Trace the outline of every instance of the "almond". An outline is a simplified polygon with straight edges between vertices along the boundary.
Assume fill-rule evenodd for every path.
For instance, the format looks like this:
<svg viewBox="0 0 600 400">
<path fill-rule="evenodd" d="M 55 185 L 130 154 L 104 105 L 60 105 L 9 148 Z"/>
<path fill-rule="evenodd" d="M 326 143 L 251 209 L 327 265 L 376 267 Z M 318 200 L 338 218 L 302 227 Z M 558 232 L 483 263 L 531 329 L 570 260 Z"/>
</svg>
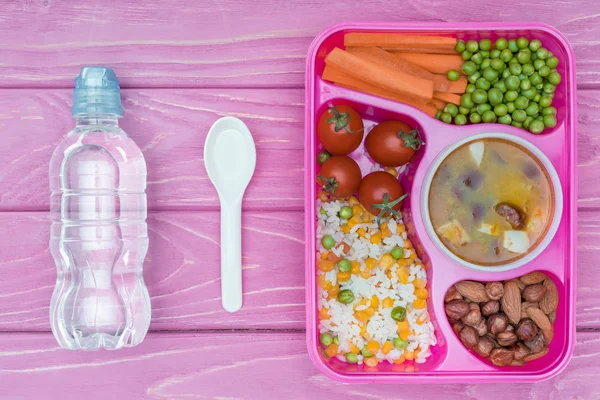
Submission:
<svg viewBox="0 0 600 400">
<path fill-rule="evenodd" d="M 541 301 L 544 297 L 547 291 L 547 289 L 544 285 L 540 284 L 533 284 L 535 285 L 530 285 L 525 288 L 521 296 L 527 301 L 532 302 L 537 302 Z"/>
<path fill-rule="evenodd" d="M 553 338 L 554 334 L 554 330 L 552 324 L 546 315 L 541 309 L 533 307 L 529 307 L 526 311 L 528 315 L 539 328 L 541 329 L 546 345 L 549 345 Z"/>
<path fill-rule="evenodd" d="M 462 281 L 456 283 L 455 286 L 456 290 L 464 297 L 474 302 L 485 302 L 490 301 L 485 291 L 485 287 L 482 283 L 471 281 Z"/>
<path fill-rule="evenodd" d="M 556 310 L 552 311 L 551 313 L 547 314 L 549 319 L 551 323 L 554 323 L 556 319 Z"/>
<path fill-rule="evenodd" d="M 546 289 L 546 293 L 540 302 L 540 308 L 545 314 L 549 314 L 556 310 L 558 305 L 558 291 L 554 283 L 551 279 L 547 279 L 543 281 L 543 285 Z"/>
<path fill-rule="evenodd" d="M 538 271 L 534 271 L 523 276 L 519 279 L 526 285 L 533 285 L 541 282 L 548 277 L 542 272 Z"/>
<path fill-rule="evenodd" d="M 451 301 L 454 300 L 462 300 L 462 296 L 458 292 L 454 286 L 453 286 L 449 288 L 445 296 L 445 298 L 444 300 L 446 303 Z"/>
<path fill-rule="evenodd" d="M 532 361 L 537 359 L 547 354 L 549 350 L 548 347 L 544 347 L 540 352 L 529 355 L 523 358 L 523 361 L 526 362 Z"/>
<path fill-rule="evenodd" d="M 526 309 L 530 307 L 535 307 L 539 308 L 539 304 L 537 303 L 535 303 L 526 301 L 521 303 L 521 319 L 528 318 L 528 314 L 526 313 Z"/>
<path fill-rule="evenodd" d="M 518 324 L 521 318 L 521 295 L 519 285 L 516 280 L 507 281 L 504 285 L 504 295 L 501 300 L 502 308 L 504 312 L 508 317 L 511 323 Z"/>
</svg>

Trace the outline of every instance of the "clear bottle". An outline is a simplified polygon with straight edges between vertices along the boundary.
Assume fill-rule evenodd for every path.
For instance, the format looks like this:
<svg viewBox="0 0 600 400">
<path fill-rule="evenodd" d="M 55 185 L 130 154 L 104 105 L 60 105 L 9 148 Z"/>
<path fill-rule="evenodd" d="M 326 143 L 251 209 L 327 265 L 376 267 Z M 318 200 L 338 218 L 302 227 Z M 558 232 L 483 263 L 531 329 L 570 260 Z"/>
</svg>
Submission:
<svg viewBox="0 0 600 400">
<path fill-rule="evenodd" d="M 142 276 L 143 263 L 148 247 L 146 216 L 146 164 L 142 153 L 136 144 L 117 124 L 122 112 L 119 83 L 113 70 L 105 67 L 84 67 L 75 81 L 75 85 L 72 113 L 76 120 L 76 126 L 61 142 L 55 150 L 50 163 L 51 213 L 52 221 L 50 247 L 58 272 L 50 309 L 51 328 L 57 341 L 63 348 L 91 350 L 100 348 L 113 349 L 140 344 L 146 334 L 150 323 L 150 298 Z"/>
</svg>

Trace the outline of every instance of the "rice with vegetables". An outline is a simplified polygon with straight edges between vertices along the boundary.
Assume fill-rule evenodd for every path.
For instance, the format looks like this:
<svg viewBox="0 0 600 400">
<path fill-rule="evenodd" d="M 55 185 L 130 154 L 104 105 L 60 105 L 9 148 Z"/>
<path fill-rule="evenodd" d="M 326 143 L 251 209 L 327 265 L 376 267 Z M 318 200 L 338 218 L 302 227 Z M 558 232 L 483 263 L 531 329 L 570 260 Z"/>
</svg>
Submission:
<svg viewBox="0 0 600 400">
<path fill-rule="evenodd" d="M 388 218 L 379 226 L 373 216 L 352 196 L 346 201 L 317 199 L 317 263 L 318 305 L 320 340 L 327 355 L 347 362 L 375 366 L 384 360 L 398 364 L 412 360 L 417 363 L 423 363 L 431 354 L 431 347 L 437 343 L 427 309 L 427 272 L 407 236 L 404 224 L 398 217 Z"/>
</svg>

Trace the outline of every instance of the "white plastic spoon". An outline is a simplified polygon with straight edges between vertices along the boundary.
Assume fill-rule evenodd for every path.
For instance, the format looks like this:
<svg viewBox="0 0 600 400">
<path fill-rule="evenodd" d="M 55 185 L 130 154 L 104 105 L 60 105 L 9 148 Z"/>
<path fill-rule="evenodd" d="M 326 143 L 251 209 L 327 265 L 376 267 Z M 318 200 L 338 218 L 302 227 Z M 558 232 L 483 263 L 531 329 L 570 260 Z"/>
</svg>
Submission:
<svg viewBox="0 0 600 400">
<path fill-rule="evenodd" d="M 225 310 L 232 312 L 238 311 L 242 305 L 242 273 L 241 250 L 241 211 L 242 199 L 247 186 L 254 172 L 256 163 L 256 150 L 253 138 L 246 125 L 236 117 L 224 117 L 214 123 L 207 136 L 204 149 L 204 161 L 206 170 L 220 198 L 221 212 L 221 274 L 222 304 Z"/>
</svg>

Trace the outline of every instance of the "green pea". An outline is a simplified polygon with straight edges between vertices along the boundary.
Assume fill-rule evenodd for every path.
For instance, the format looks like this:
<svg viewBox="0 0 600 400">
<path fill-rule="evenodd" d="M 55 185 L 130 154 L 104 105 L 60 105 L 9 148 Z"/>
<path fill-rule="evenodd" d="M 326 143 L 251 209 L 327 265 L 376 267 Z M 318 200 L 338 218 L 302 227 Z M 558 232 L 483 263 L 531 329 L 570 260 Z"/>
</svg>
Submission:
<svg viewBox="0 0 600 400">
<path fill-rule="evenodd" d="M 473 54 L 470 60 L 476 64 L 479 65 L 481 64 L 483 60 L 483 56 L 479 52 Z"/>
<path fill-rule="evenodd" d="M 452 116 L 450 113 L 446 112 L 442 112 L 441 117 L 440 115 L 440 120 L 445 123 L 450 124 L 452 121 Z"/>
<path fill-rule="evenodd" d="M 461 53 L 466 49 L 465 42 L 462 40 L 458 40 L 454 48 L 455 51 Z"/>
<path fill-rule="evenodd" d="M 537 90 L 534 88 L 528 88 L 530 89 L 523 90 L 521 91 L 521 95 L 529 100 L 533 100 L 533 99 L 537 93 Z"/>
<path fill-rule="evenodd" d="M 472 99 L 472 94 L 470 93 L 466 93 L 461 96 L 461 106 L 469 109 L 473 107 L 474 105 L 474 103 Z"/>
<path fill-rule="evenodd" d="M 528 115 L 533 116 L 537 116 L 539 113 L 539 108 L 538 104 L 534 102 L 530 102 L 525 111 L 527 114 Z"/>
<path fill-rule="evenodd" d="M 478 51 L 479 49 L 479 45 L 477 41 L 475 40 L 470 40 L 466 42 L 466 50 L 472 53 L 474 53 Z"/>
<path fill-rule="evenodd" d="M 441 110 L 437 110 L 436 113 L 435 117 L 437 120 L 441 120 L 440 119 L 442 112 Z"/>
<path fill-rule="evenodd" d="M 490 89 L 491 85 L 490 81 L 487 80 L 483 77 L 482 77 L 478 79 L 475 84 L 478 89 L 486 90 L 486 91 Z"/>
<path fill-rule="evenodd" d="M 508 112 L 512 114 L 516 109 L 514 103 L 515 102 L 510 102 L 506 103 L 506 104 Z"/>
<path fill-rule="evenodd" d="M 345 357 L 347 362 L 351 364 L 356 364 L 358 361 L 357 355 L 355 353 L 349 352 L 345 354 Z"/>
<path fill-rule="evenodd" d="M 541 48 L 542 44 L 540 40 L 536 39 L 532 40 L 531 40 L 529 44 L 529 48 L 532 52 L 536 52 L 537 50 Z"/>
<path fill-rule="evenodd" d="M 393 248 L 390 254 L 391 254 L 393 258 L 397 260 L 403 258 L 404 256 L 404 252 L 403 248 L 397 246 Z"/>
<path fill-rule="evenodd" d="M 512 75 L 517 75 L 521 74 L 522 70 L 522 66 L 518 63 L 514 63 L 509 65 L 509 69 Z"/>
<path fill-rule="evenodd" d="M 527 77 L 520 82 L 520 89 L 522 90 L 526 90 L 530 89 L 532 85 L 531 84 L 530 80 Z"/>
<path fill-rule="evenodd" d="M 406 308 L 401 306 L 397 306 L 392 309 L 391 314 L 392 319 L 393 319 L 400 322 L 404 321 L 406 318 Z"/>
<path fill-rule="evenodd" d="M 483 76 L 487 81 L 491 82 L 497 79 L 498 77 L 498 72 L 492 67 L 488 67 L 483 70 Z"/>
<path fill-rule="evenodd" d="M 468 93 L 472 93 L 476 88 L 474 84 L 469 83 L 466 88 L 465 92 Z"/>
<path fill-rule="evenodd" d="M 558 65 L 559 61 L 557 57 L 553 56 L 551 57 L 549 57 L 546 61 L 546 65 L 550 67 L 551 68 L 556 68 Z"/>
<path fill-rule="evenodd" d="M 544 48 L 541 48 L 536 51 L 536 52 L 538 59 L 540 59 L 545 60 L 547 57 L 548 59 L 548 50 Z"/>
<path fill-rule="evenodd" d="M 541 99 L 541 95 L 538 93 L 536 93 L 533 99 L 534 102 L 539 103 L 540 99 Z"/>
<path fill-rule="evenodd" d="M 503 104 L 498 104 L 500 105 L 496 105 L 493 110 L 496 116 L 500 117 L 506 115 L 508 111 L 507 110 L 507 106 Z"/>
<path fill-rule="evenodd" d="M 528 52 L 523 51 L 519 51 L 519 52 L 517 55 L 517 59 L 521 64 L 525 64 L 529 62 L 531 58 L 531 54 Z"/>
<path fill-rule="evenodd" d="M 479 79 L 481 77 L 481 73 L 478 71 L 468 77 L 468 81 L 471 83 L 475 84 L 478 78 Z"/>
<path fill-rule="evenodd" d="M 508 42 L 508 49 L 513 53 L 514 53 L 518 52 L 519 48 L 517 45 L 516 40 L 514 39 L 510 39 Z"/>
<path fill-rule="evenodd" d="M 349 272 L 351 269 L 351 263 L 350 261 L 346 259 L 343 259 L 339 261 L 337 265 L 339 270 L 342 272 Z"/>
<path fill-rule="evenodd" d="M 484 60 L 488 58 L 489 58 L 490 54 L 490 52 L 486 50 L 480 50 L 480 52 L 479 52 L 482 56 Z"/>
<path fill-rule="evenodd" d="M 320 215 L 326 215 L 327 213 L 327 212 L 322 206 L 319 211 Z"/>
<path fill-rule="evenodd" d="M 543 83 L 543 78 L 539 75 L 540 74 L 536 72 L 530 76 L 529 79 L 532 85 L 535 86 L 541 83 Z"/>
<path fill-rule="evenodd" d="M 506 79 L 507 78 L 512 75 L 510 72 L 511 71 L 507 68 L 502 71 L 502 78 Z"/>
<path fill-rule="evenodd" d="M 477 72 L 477 66 L 474 62 L 470 61 L 466 61 L 462 66 L 461 69 L 464 74 L 468 76 L 472 75 Z"/>
<path fill-rule="evenodd" d="M 529 125 L 529 131 L 535 134 L 539 134 L 543 131 L 545 126 L 544 125 L 543 121 L 535 119 L 536 120 L 531 121 Z"/>
<path fill-rule="evenodd" d="M 556 72 L 552 72 L 548 77 L 548 81 L 552 84 L 554 85 L 558 85 L 561 81 L 561 76 L 560 74 Z"/>
<path fill-rule="evenodd" d="M 538 71 L 539 75 L 542 77 L 546 77 L 550 74 L 551 70 L 547 65 L 543 65 Z"/>
<path fill-rule="evenodd" d="M 543 83 L 540 84 L 536 85 L 535 84 L 535 88 L 538 90 L 542 90 L 543 88 Z"/>
<path fill-rule="evenodd" d="M 503 93 L 507 92 L 507 89 L 505 84 L 504 81 L 498 81 L 493 85 L 495 89 L 496 88 L 497 88 Z"/>
<path fill-rule="evenodd" d="M 532 62 L 537 60 L 538 59 L 537 56 L 536 52 L 532 52 L 531 55 L 531 60 Z"/>
<path fill-rule="evenodd" d="M 533 63 L 534 68 L 537 70 L 538 70 L 546 65 L 545 61 L 540 59 L 536 59 Z"/>
<path fill-rule="evenodd" d="M 511 125 L 518 128 L 522 128 L 523 126 L 521 122 L 518 122 L 513 120 L 510 125 Z"/>
<path fill-rule="evenodd" d="M 495 106 L 499 105 L 503 100 L 504 95 L 503 97 L 502 91 L 498 88 L 493 87 L 495 88 L 491 88 L 488 92 L 488 100 L 490 104 L 490 105 Z"/>
<path fill-rule="evenodd" d="M 546 93 L 552 93 L 556 90 L 556 86 L 553 84 L 549 82 L 548 82 L 543 85 L 543 91 Z"/>
<path fill-rule="evenodd" d="M 540 107 L 544 108 L 549 107 L 552 103 L 552 99 L 550 96 L 546 95 L 542 95 L 540 100 L 539 103 Z"/>
<path fill-rule="evenodd" d="M 556 126 L 557 122 L 556 117 L 553 115 L 545 115 L 544 117 L 543 115 L 543 120 L 544 126 L 548 128 L 552 128 Z"/>
<path fill-rule="evenodd" d="M 527 76 L 531 76 L 535 71 L 535 70 L 534 66 L 530 63 L 526 63 L 528 64 L 524 64 L 522 68 L 522 73 Z"/>
<path fill-rule="evenodd" d="M 549 106 L 542 109 L 542 115 L 555 115 L 557 114 L 557 110 L 556 108 L 552 106 Z"/>
<path fill-rule="evenodd" d="M 526 109 L 529 104 L 529 99 L 521 95 L 520 96 L 519 95 L 515 101 L 514 101 L 516 109 Z"/>
<path fill-rule="evenodd" d="M 491 63 L 491 59 L 487 58 L 485 59 L 484 59 L 480 66 L 481 71 L 482 70 L 486 70 L 484 69 L 489 68 Z"/>
<path fill-rule="evenodd" d="M 520 81 L 518 77 L 519 76 L 511 75 L 505 79 L 505 84 L 508 90 L 516 90 L 519 88 L 520 82 Z"/>
<path fill-rule="evenodd" d="M 348 304 L 355 300 L 353 299 L 355 298 L 353 293 L 352 290 L 348 289 L 344 289 L 339 292 L 337 297 L 339 302 L 343 304 Z"/>
<path fill-rule="evenodd" d="M 501 60 L 505 62 L 509 62 L 513 57 L 513 56 L 512 52 L 508 49 L 504 49 L 506 50 L 502 50 L 500 57 Z"/>
<path fill-rule="evenodd" d="M 456 81 L 458 80 L 460 76 L 459 72 L 454 69 L 451 69 L 451 70 L 447 72 L 447 78 L 451 81 Z"/>
<path fill-rule="evenodd" d="M 340 344 L 339 339 L 336 335 L 333 339 L 333 343 L 334 343 L 339 346 Z"/>
<path fill-rule="evenodd" d="M 508 41 L 504 38 L 498 38 L 496 41 L 495 45 L 497 49 L 502 50 L 506 49 L 508 46 Z"/>
<path fill-rule="evenodd" d="M 457 114 L 454 119 L 454 123 L 457 125 L 464 125 L 467 123 L 467 119 L 465 115 L 461 114 Z"/>
<path fill-rule="evenodd" d="M 510 90 L 506 92 L 504 96 L 505 100 L 509 102 L 515 101 L 519 95 L 517 91 L 515 90 Z"/>
<path fill-rule="evenodd" d="M 534 119 L 533 117 L 529 116 L 527 116 L 523 122 L 523 127 L 526 129 L 528 129 L 530 125 L 530 124 Z M 514 120 L 514 115 L 513 118 Z"/>
<path fill-rule="evenodd" d="M 321 243 L 324 248 L 328 250 L 334 247 L 336 242 L 335 243 L 335 239 L 330 235 L 326 235 L 322 237 Z"/>
<path fill-rule="evenodd" d="M 464 115 L 468 115 L 470 113 L 470 109 L 462 106 L 459 106 L 458 111 L 459 109 L 459 114 Z"/>
<path fill-rule="evenodd" d="M 510 115 L 512 115 L 512 119 L 517 122 L 523 122 L 526 120 L 527 116 L 526 112 L 523 110 L 516 110 Z"/>
<path fill-rule="evenodd" d="M 548 51 L 547 58 L 550 58 L 554 56 L 552 52 Z"/>
<path fill-rule="evenodd" d="M 487 123 L 491 123 L 496 122 L 497 118 L 494 112 L 490 110 L 487 110 L 489 111 L 485 111 L 482 115 L 482 118 L 483 122 Z"/>
<path fill-rule="evenodd" d="M 498 117 L 498 122 L 502 124 L 508 125 L 511 124 L 512 120 L 511 116 L 509 115 L 503 115 L 505 116 Z"/>
<path fill-rule="evenodd" d="M 516 44 L 519 49 L 523 49 L 527 48 L 529 44 L 529 40 L 527 38 L 523 37 L 519 37 L 516 42 Z"/>
<path fill-rule="evenodd" d="M 406 348 L 408 345 L 409 344 L 408 341 L 406 341 L 400 338 L 401 337 L 396 337 L 395 339 L 394 337 L 393 344 L 394 348 L 401 350 Z"/>
<path fill-rule="evenodd" d="M 475 113 L 471 113 L 469 117 L 469 121 L 474 124 L 480 123 L 481 121 L 481 115 L 477 114 L 479 113 L 473 112 Z"/>
<path fill-rule="evenodd" d="M 481 115 L 486 111 L 490 111 L 492 109 L 491 105 L 487 103 L 482 103 L 484 104 L 479 104 L 476 109 L 477 113 Z"/>
<path fill-rule="evenodd" d="M 454 117 L 458 114 L 458 108 L 455 104 L 449 103 L 444 107 L 443 111 L 450 114 L 453 118 Z"/>
<path fill-rule="evenodd" d="M 323 151 L 319 152 L 317 159 L 319 165 L 323 165 L 331 156 L 331 154 L 326 151 Z"/>
<path fill-rule="evenodd" d="M 462 60 L 467 61 L 471 59 L 472 53 L 471 53 L 466 50 L 461 53 Z"/>
<path fill-rule="evenodd" d="M 320 334 L 320 343 L 324 346 L 326 347 L 333 343 L 333 338 L 329 333 L 325 332 Z"/>
<path fill-rule="evenodd" d="M 353 211 L 351 207 L 347 206 L 342 206 L 338 214 L 340 218 L 347 220 L 349 220 L 353 215 Z"/>
<path fill-rule="evenodd" d="M 517 58 L 515 57 L 513 57 L 508 63 L 509 66 L 513 64 L 519 64 L 519 62 Z"/>
<path fill-rule="evenodd" d="M 481 89 L 476 89 L 472 94 L 472 99 L 474 103 L 479 104 L 486 103 L 487 101 L 487 92 Z"/>
<path fill-rule="evenodd" d="M 481 50 L 488 51 L 491 49 L 492 45 L 492 43 L 490 39 L 481 39 L 479 43 L 479 47 Z"/>
<path fill-rule="evenodd" d="M 495 59 L 500 57 L 501 51 L 500 49 L 494 49 L 490 51 L 490 58 Z"/>
<path fill-rule="evenodd" d="M 372 357 L 373 355 L 373 353 L 372 353 L 368 350 L 366 346 L 364 346 L 361 350 L 361 354 L 365 357 Z"/>
</svg>

